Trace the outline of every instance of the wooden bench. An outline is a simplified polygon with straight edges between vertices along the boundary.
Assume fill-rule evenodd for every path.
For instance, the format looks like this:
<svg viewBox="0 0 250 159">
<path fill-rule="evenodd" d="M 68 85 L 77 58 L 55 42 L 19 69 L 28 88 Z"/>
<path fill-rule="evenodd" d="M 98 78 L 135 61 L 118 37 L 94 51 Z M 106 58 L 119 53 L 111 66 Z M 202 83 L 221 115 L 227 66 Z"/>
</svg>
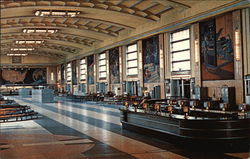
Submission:
<svg viewBox="0 0 250 159">
<path fill-rule="evenodd" d="M 15 121 L 21 121 L 19 120 L 24 121 L 22 120 L 37 119 L 38 117 L 38 113 L 33 111 L 30 111 L 30 112 L 19 114 L 14 114 L 4 115 L 0 115 L 0 122 L 5 122 L 10 120 L 11 119 L 15 119 Z"/>
</svg>

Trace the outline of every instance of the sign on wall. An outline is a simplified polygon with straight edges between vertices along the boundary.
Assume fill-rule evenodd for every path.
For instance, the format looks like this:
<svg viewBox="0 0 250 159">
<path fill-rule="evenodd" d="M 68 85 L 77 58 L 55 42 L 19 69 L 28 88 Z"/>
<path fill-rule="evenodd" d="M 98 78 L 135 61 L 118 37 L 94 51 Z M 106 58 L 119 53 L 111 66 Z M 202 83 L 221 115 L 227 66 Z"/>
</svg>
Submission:
<svg viewBox="0 0 250 159">
<path fill-rule="evenodd" d="M 15 68 L 9 69 L 5 68 L 7 69 L 2 69 L 0 73 L 1 73 L 0 76 L 0 85 L 11 84 L 26 84 L 35 85 L 46 84 L 47 81 L 46 76 L 46 68 L 19 68 L 13 69 Z"/>
<path fill-rule="evenodd" d="M 146 83 L 150 83 L 159 82 L 160 80 L 160 74 L 159 57 L 159 40 L 158 36 L 153 36 L 153 37 L 146 39 L 142 41 L 143 51 L 143 60 L 144 82 Z"/>
<path fill-rule="evenodd" d="M 230 13 L 225 15 L 200 23 L 200 27 L 201 61 L 201 72 L 203 80 L 227 80 L 234 79 L 234 59 L 233 36 L 233 29 L 232 14 Z"/>
</svg>

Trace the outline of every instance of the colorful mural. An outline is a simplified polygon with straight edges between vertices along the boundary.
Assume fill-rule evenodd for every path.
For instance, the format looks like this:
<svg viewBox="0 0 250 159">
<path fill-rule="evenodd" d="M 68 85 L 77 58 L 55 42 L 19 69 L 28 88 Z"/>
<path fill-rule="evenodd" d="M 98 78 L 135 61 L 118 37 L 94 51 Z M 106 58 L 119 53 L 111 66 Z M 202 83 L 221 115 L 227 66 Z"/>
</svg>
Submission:
<svg viewBox="0 0 250 159">
<path fill-rule="evenodd" d="M 119 68 L 119 48 L 117 47 L 118 48 L 111 49 L 109 52 L 109 65 L 110 71 L 109 69 L 110 75 L 110 82 L 111 84 L 115 84 L 120 83 Z"/>
<path fill-rule="evenodd" d="M 46 84 L 46 68 L 29 68 L 31 69 L 25 68 L 17 68 L 15 69 L 3 69 L 1 72 L 0 79 L 0 85 L 11 84 L 26 84 L 35 85 Z"/>
<path fill-rule="evenodd" d="M 158 36 L 153 36 L 153 37 L 146 39 L 142 41 L 143 49 L 143 58 L 144 66 L 143 64 L 144 74 L 144 82 L 146 83 L 150 83 L 159 82 L 160 76 L 159 58 L 159 40 Z"/>
<path fill-rule="evenodd" d="M 61 83 L 63 84 L 65 81 L 65 68 L 64 64 L 61 64 Z"/>
<path fill-rule="evenodd" d="M 72 84 L 75 85 L 77 84 L 77 71 L 76 64 L 76 60 L 72 61 Z"/>
<path fill-rule="evenodd" d="M 88 79 L 87 77 L 88 84 L 94 84 L 94 55 L 90 55 L 92 56 L 88 56 L 87 59 L 87 70 L 88 72 L 87 71 L 88 75 Z"/>
<path fill-rule="evenodd" d="M 200 23 L 200 30 L 201 58 L 202 80 L 227 80 L 234 79 L 234 58 L 233 41 L 232 16 L 231 14 L 227 14 L 205 22 Z"/>
</svg>

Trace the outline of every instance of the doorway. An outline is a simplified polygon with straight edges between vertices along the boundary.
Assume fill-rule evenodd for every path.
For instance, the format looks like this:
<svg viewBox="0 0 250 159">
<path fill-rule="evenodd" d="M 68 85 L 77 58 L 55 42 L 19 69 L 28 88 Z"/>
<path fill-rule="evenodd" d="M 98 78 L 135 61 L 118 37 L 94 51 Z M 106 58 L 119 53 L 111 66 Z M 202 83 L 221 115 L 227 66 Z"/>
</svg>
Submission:
<svg viewBox="0 0 250 159">
<path fill-rule="evenodd" d="M 172 80 L 171 81 L 171 96 L 181 97 L 186 98 L 190 98 L 191 93 L 190 84 L 190 79 L 174 79 Z"/>
</svg>

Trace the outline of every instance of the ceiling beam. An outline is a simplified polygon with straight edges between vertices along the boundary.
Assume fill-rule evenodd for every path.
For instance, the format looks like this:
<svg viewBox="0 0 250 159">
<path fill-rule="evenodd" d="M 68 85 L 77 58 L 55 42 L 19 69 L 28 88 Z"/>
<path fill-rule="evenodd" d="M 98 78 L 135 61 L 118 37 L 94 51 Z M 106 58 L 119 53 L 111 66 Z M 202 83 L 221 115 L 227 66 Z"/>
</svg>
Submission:
<svg viewBox="0 0 250 159">
<path fill-rule="evenodd" d="M 167 7 L 168 6 L 172 6 L 174 8 L 179 8 L 177 7 L 185 9 L 191 8 L 191 6 L 178 2 L 177 2 L 173 0 L 154 0 L 157 2 Z"/>
</svg>

